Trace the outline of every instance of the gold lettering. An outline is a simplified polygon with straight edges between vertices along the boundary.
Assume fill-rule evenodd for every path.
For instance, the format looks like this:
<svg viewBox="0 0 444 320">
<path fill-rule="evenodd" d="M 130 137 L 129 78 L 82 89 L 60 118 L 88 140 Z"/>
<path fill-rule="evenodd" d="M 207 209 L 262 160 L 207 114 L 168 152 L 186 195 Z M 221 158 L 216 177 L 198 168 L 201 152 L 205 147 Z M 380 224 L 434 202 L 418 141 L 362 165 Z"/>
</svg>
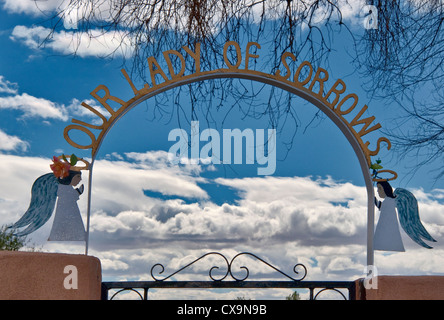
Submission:
<svg viewBox="0 0 444 320">
<path fill-rule="evenodd" d="M 294 61 L 296 61 L 296 57 L 290 52 L 285 52 L 281 57 L 281 61 L 284 66 L 284 67 L 286 70 L 286 75 L 284 76 L 282 76 L 280 70 L 277 70 L 276 72 L 276 76 L 284 79 L 288 79 L 290 77 L 291 71 L 289 66 L 286 60 L 287 57 L 289 57 Z"/>
<path fill-rule="evenodd" d="M 169 50 L 162 53 L 167 63 L 168 67 L 171 77 L 172 80 L 180 77 L 184 74 L 185 70 L 185 60 L 183 56 L 178 51 L 174 50 Z M 176 56 L 180 59 L 181 67 L 180 71 L 176 74 L 173 67 L 172 62 L 169 56 L 169 55 L 174 55 Z"/>
<path fill-rule="evenodd" d="M 303 86 L 307 84 L 311 79 L 313 71 L 313 67 L 312 66 L 308 61 L 305 61 L 301 63 L 296 71 L 295 75 L 294 76 L 293 82 L 298 84 L 299 86 Z M 301 82 L 299 79 L 300 74 L 304 66 L 308 66 L 309 68 L 309 75 Z"/>
<path fill-rule="evenodd" d="M 319 84 L 319 90 L 318 95 L 322 95 L 324 86 L 324 82 L 326 82 L 327 81 L 329 77 L 328 72 L 324 69 L 319 67 L 315 74 L 314 78 L 309 87 L 309 90 L 313 92 L 313 88 L 316 82 L 320 83 Z M 324 77 L 321 77 L 321 73 L 323 73 Z"/>
<path fill-rule="evenodd" d="M 242 58 L 241 54 L 241 50 L 239 45 L 237 42 L 233 41 L 229 41 L 225 43 L 223 51 L 223 56 L 225 63 L 228 67 L 230 69 L 236 69 L 240 66 Z M 235 65 L 231 64 L 231 63 L 228 59 L 227 53 L 228 49 L 230 46 L 234 46 L 236 50 L 236 54 L 237 58 L 236 63 Z"/>
<path fill-rule="evenodd" d="M 358 135 L 361 137 L 367 134 L 380 128 L 382 126 L 378 123 L 369 129 L 367 129 L 371 123 L 375 120 L 375 116 L 368 118 L 363 119 L 359 119 L 367 109 L 368 107 L 369 106 L 365 105 L 364 106 L 360 111 L 350 123 L 351 128 L 352 127 L 361 124 L 363 124 L 363 126 L 359 132 L 358 131 Z"/>
<path fill-rule="evenodd" d="M 100 125 L 93 125 L 79 120 L 73 119 L 72 118 L 72 122 L 80 125 L 88 127 L 92 129 L 95 129 L 100 130 L 104 128 L 105 122 L 106 124 L 108 120 L 98 111 L 84 102 L 82 102 L 81 105 L 102 119 L 102 124 Z"/>
<path fill-rule="evenodd" d="M 165 81 L 168 81 L 168 79 L 166 75 L 160 66 L 155 58 L 151 56 L 152 57 L 147 58 L 148 63 L 148 67 L 150 74 L 153 87 L 157 85 L 155 78 L 156 74 L 160 74 Z M 156 67 L 156 69 L 153 68 Z"/>
<path fill-rule="evenodd" d="M 340 102 L 334 110 L 338 115 L 342 116 L 351 112 L 356 106 L 358 102 L 358 98 L 356 94 L 352 93 L 350 94 L 349 94 L 340 101 Z M 350 107 L 346 110 L 345 111 L 341 110 L 342 105 L 350 98 L 353 98 L 354 100 L 354 101 L 351 107 Z"/>
<path fill-rule="evenodd" d="M 121 71 L 124 76 L 131 87 L 135 95 L 136 96 L 140 94 L 140 90 L 137 90 L 137 89 L 133 83 L 131 79 L 127 73 L 125 69 L 121 69 Z M 145 87 L 149 87 L 148 84 L 145 84 Z"/>
<path fill-rule="evenodd" d="M 343 117 L 355 109 L 358 103 L 358 96 L 353 93 L 340 97 L 346 90 L 346 83 L 340 79 L 336 80 L 327 93 L 323 96 L 325 85 L 329 78 L 327 70 L 319 67 L 314 74 L 313 66 L 308 61 L 304 61 L 298 66 L 293 78 L 293 86 L 301 87 L 309 85 L 308 89 L 304 87 L 304 92 L 313 97 L 321 97 L 325 104 L 332 109 L 352 132 L 365 156 L 370 166 L 370 157 L 379 154 L 383 142 L 387 143 L 387 150 L 391 149 L 391 143 L 387 138 L 381 137 L 377 140 L 374 151 L 369 149 L 370 141 L 363 142 L 362 137 L 382 127 L 379 123 L 372 124 L 375 120 L 374 116 L 364 118 L 364 114 L 368 108 L 367 104 L 362 108 L 350 123 Z M 128 107 L 128 103 L 117 97 L 111 95 L 109 89 L 104 85 L 99 85 L 90 93 L 109 113 L 111 117 L 107 117 L 98 110 L 84 102 L 80 105 L 102 120 L 101 124 L 92 124 L 72 118 L 72 123 L 64 129 L 65 140 L 74 147 L 80 149 L 92 149 L 93 157 L 105 134 L 121 113 Z M 147 58 L 150 75 L 153 87 L 157 85 L 156 78 L 162 77 L 164 81 L 175 80 L 185 75 L 187 59 L 194 61 L 196 78 L 201 71 L 201 43 L 196 43 L 193 50 L 186 46 L 181 47 L 190 57 L 175 50 L 167 50 L 162 53 L 168 68 L 170 76 L 169 78 L 154 57 Z M 253 54 L 254 50 L 258 51 L 262 47 L 256 42 L 247 42 L 245 57 L 245 69 L 239 70 L 243 60 L 241 49 L 238 43 L 234 41 L 227 41 L 223 49 L 223 58 L 228 69 L 245 75 L 250 74 L 267 74 L 249 69 L 251 60 L 259 58 L 259 54 Z M 275 75 L 269 75 L 275 79 L 284 81 L 291 78 L 292 68 L 297 58 L 292 52 L 284 52 L 281 57 L 282 68 L 277 70 Z M 131 101 L 135 101 L 143 95 L 150 93 L 157 94 L 157 88 L 151 88 L 146 82 L 143 89 L 137 89 L 135 85 L 125 69 L 120 69 L 135 96 Z M 73 140 L 70 134 L 73 130 L 77 133 L 85 133 L 92 141 L 88 144 L 81 144 Z M 121 106 L 115 111 L 111 106 L 110 100 Z M 208 73 L 226 72 L 226 69 L 209 70 Z M 232 60 L 229 60 L 228 54 L 229 49 L 234 50 Z M 390 170 L 382 170 L 378 172 L 389 172 L 396 178 L 396 173 Z M 100 131 L 96 139 L 91 129 Z M 190 75 L 190 83 L 195 79 Z M 362 125 L 359 129 L 355 129 L 357 125 Z M 103 90 L 103 95 L 98 93 Z M 257 49 L 252 49 L 253 45 Z"/>
<path fill-rule="evenodd" d="M 340 96 L 340 94 L 344 93 L 346 89 L 346 86 L 344 82 L 340 79 L 339 78 L 328 92 L 325 97 L 325 101 L 328 106 L 329 106 L 332 110 L 339 100 Z M 335 93 L 335 97 L 333 101 L 334 102 L 329 103 L 328 99 L 332 93 Z M 337 88 L 339 84 L 342 87 L 339 89 Z"/>
<path fill-rule="evenodd" d="M 261 49 L 261 47 L 258 43 L 254 42 L 248 42 L 246 49 L 245 67 L 245 69 L 248 69 L 249 67 L 249 58 L 257 58 L 260 56 L 257 54 L 251 54 L 249 51 L 251 46 L 255 46 L 259 49 Z"/>
<path fill-rule="evenodd" d="M 200 43 L 196 43 L 195 53 L 192 50 L 185 46 L 183 46 L 183 49 L 194 59 L 195 63 L 195 71 L 196 73 L 200 73 L 201 72 L 200 67 L 200 59 L 201 45 Z"/>
<path fill-rule="evenodd" d="M 370 142 L 367 141 L 365 144 L 366 150 L 367 148 L 368 153 L 370 156 L 374 156 L 378 154 L 380 150 L 380 146 L 381 142 L 386 142 L 387 144 L 387 150 L 390 150 L 391 148 L 391 143 L 388 139 L 384 137 L 380 137 L 377 141 L 377 146 L 375 150 L 369 150 L 368 147 L 370 143 Z"/>
<path fill-rule="evenodd" d="M 64 137 L 66 141 L 74 147 L 80 149 L 91 149 L 95 148 L 96 144 L 96 139 L 93 133 L 89 130 L 79 125 L 76 124 L 72 125 L 72 124 L 65 127 L 64 132 Z M 77 130 L 81 131 L 85 133 L 89 136 L 91 140 L 91 144 L 87 145 L 81 145 L 73 141 L 69 135 L 70 130 Z"/>
<path fill-rule="evenodd" d="M 100 85 L 95 89 L 94 89 L 90 94 L 100 102 L 107 110 L 112 116 L 116 113 L 112 108 L 106 101 L 111 100 L 118 103 L 122 105 L 126 104 L 125 103 L 124 101 L 114 96 L 111 96 L 108 88 L 104 85 Z M 102 90 L 106 93 L 105 94 L 102 98 L 96 93 L 101 90 Z"/>
</svg>

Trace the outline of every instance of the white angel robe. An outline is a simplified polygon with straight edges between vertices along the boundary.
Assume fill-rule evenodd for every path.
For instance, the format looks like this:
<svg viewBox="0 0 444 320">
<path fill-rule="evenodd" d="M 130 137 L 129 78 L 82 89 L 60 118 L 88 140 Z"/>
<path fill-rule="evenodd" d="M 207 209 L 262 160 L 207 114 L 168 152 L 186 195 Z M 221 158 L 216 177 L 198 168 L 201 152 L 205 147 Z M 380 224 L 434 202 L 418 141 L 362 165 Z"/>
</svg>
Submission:
<svg viewBox="0 0 444 320">
<path fill-rule="evenodd" d="M 59 184 L 57 194 L 58 198 L 56 208 L 53 224 L 48 241 L 86 241 L 86 234 L 82 218 L 76 201 L 79 199 L 79 192 L 70 185 Z"/>
<path fill-rule="evenodd" d="M 405 251 L 402 240 L 397 216 L 396 209 L 396 202 L 394 198 L 386 197 L 382 202 L 380 209 L 380 216 L 375 230 L 373 244 L 374 250 L 393 251 L 398 251 L 403 252 Z"/>
</svg>

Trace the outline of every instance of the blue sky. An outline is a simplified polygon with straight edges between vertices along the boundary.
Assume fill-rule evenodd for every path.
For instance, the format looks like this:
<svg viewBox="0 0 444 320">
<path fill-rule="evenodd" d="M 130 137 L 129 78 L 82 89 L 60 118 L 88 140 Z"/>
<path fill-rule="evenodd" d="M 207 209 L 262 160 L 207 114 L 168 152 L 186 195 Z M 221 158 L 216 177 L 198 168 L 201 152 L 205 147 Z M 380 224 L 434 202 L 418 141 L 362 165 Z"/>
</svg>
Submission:
<svg viewBox="0 0 444 320">
<path fill-rule="evenodd" d="M 366 216 L 366 193 L 359 163 L 346 139 L 327 117 L 322 115 L 309 124 L 318 110 L 299 97 L 292 101 L 297 108 L 298 126 L 291 149 L 287 152 L 284 145 L 292 138 L 294 127 L 291 121 L 277 137 L 277 161 L 275 174 L 267 177 L 257 176 L 256 165 L 195 165 L 175 166 L 168 162 L 166 153 L 174 142 L 168 141 L 168 132 L 179 127 L 171 100 L 165 103 L 166 113 L 162 116 L 152 108 L 155 99 L 150 99 L 134 108 L 114 126 L 104 141 L 97 158 L 94 174 L 90 253 L 101 259 L 105 279 L 147 279 L 149 267 L 155 263 L 170 261 L 172 272 L 190 259 L 212 250 L 226 251 L 228 255 L 243 251 L 250 251 L 288 270 L 297 262 L 305 262 L 312 280 L 361 278 L 365 262 Z M 69 55 L 69 30 L 61 30 L 45 48 L 36 46 L 45 31 L 39 24 L 46 18 L 24 1 L 0 1 L 0 161 L 3 167 L 0 186 L 0 225 L 14 223 L 28 206 L 32 182 L 39 176 L 48 172 L 51 157 L 64 152 L 90 158 L 89 152 L 75 149 L 64 140 L 63 131 L 73 117 L 91 122 L 79 106 L 83 100 L 98 106 L 89 93 L 100 84 L 106 85 L 116 96 L 129 98 L 133 94 L 120 72 L 122 60 L 118 54 L 113 60 L 96 57 L 98 52 L 102 54 L 110 48 L 93 42 L 80 48 L 77 56 Z M 405 238 L 407 253 L 377 254 L 376 260 L 385 274 L 443 274 L 444 182 L 434 180 L 429 168 L 423 168 L 412 177 L 410 160 L 398 161 L 396 152 L 380 152 L 385 166 L 398 172 L 400 178 L 392 185 L 412 189 L 420 202 L 422 220 L 438 242 L 434 250 L 421 249 Z M 383 128 L 390 128 L 398 113 L 397 106 L 369 98 L 363 88 L 365 80 L 359 77 L 347 54 L 351 44 L 344 38 L 336 41 L 329 62 L 329 74 L 333 80 L 340 78 L 347 84 L 347 92 L 355 92 L 369 107 L 367 115 L 374 115 Z M 83 253 L 82 245 L 45 242 L 51 226 L 51 221 L 29 238 L 40 250 Z M 266 120 L 243 119 L 235 107 L 222 126 L 229 129 L 261 128 L 268 129 Z M 185 94 L 180 97 L 179 104 L 185 110 L 189 109 L 189 97 Z M 213 112 L 219 130 L 226 111 Z M 260 85 L 245 80 L 241 83 L 251 90 L 258 90 Z M 85 220 L 85 196 L 78 202 Z M 278 298 L 281 293 L 272 292 L 265 298 Z M 177 91 L 168 91 L 168 95 L 173 97 Z M 228 96 L 225 106 L 233 104 Z M 157 298 L 166 298 L 159 291 Z M 206 123 L 200 121 L 202 131 Z M 266 85 L 264 97 L 270 88 Z"/>
</svg>

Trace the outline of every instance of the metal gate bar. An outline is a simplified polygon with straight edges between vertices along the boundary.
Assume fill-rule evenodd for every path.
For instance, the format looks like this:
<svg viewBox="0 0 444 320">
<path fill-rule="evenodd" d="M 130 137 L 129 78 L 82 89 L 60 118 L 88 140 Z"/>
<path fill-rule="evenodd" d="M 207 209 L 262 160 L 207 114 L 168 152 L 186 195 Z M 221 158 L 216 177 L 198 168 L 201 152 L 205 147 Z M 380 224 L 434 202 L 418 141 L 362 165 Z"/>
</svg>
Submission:
<svg viewBox="0 0 444 320">
<path fill-rule="evenodd" d="M 186 289 L 213 289 L 217 288 L 252 289 L 286 288 L 293 289 L 309 289 L 310 293 L 310 300 L 315 300 L 321 292 L 328 290 L 332 290 L 340 293 L 345 300 L 355 300 L 356 294 L 354 281 L 126 281 L 124 282 L 102 282 L 102 300 L 112 300 L 118 293 L 125 291 L 136 291 L 142 300 L 148 300 L 148 293 L 149 289 L 177 289 L 181 288 Z M 113 289 L 120 289 L 110 299 L 108 291 Z M 346 297 L 339 289 L 348 289 L 348 297 Z M 144 289 L 143 296 L 135 289 Z M 314 289 L 320 289 L 316 294 Z"/>
<path fill-rule="evenodd" d="M 151 269 L 151 277 L 155 280 L 153 281 L 102 282 L 102 299 L 108 300 L 108 291 L 112 289 L 118 289 L 120 290 L 112 295 L 111 300 L 119 293 L 123 291 L 134 291 L 144 300 L 148 300 L 148 290 L 154 288 L 172 288 L 176 289 L 181 288 L 205 289 L 212 288 L 233 288 L 237 289 L 260 288 L 302 288 L 310 290 L 310 300 L 316 300 L 319 294 L 327 290 L 332 290 L 338 292 L 344 299 L 348 298 L 338 289 L 347 289 L 349 300 L 355 300 L 355 282 L 351 281 L 301 281 L 307 276 L 307 269 L 302 263 L 298 263 L 292 268 L 295 275 L 290 276 L 254 254 L 247 252 L 238 253 L 230 260 L 222 254 L 218 252 L 209 252 L 196 259 L 169 275 L 163 277 L 159 277 L 165 270 L 164 266 L 159 263 L 155 264 Z M 222 263 L 210 268 L 208 274 L 211 281 L 176 281 L 168 280 L 186 269 L 197 263 L 208 256 L 218 259 Z M 250 262 L 254 260 L 268 267 L 289 280 L 283 281 L 246 281 L 250 274 L 249 269 L 244 265 L 238 266 L 241 261 L 240 257 L 248 258 Z M 241 275 L 234 272 L 235 266 L 240 270 Z M 143 296 L 135 289 L 144 289 Z M 315 296 L 314 289 L 320 289 Z M 219 274 L 214 274 L 216 270 Z M 220 270 L 226 270 L 225 273 Z M 226 280 L 230 278 L 234 280 Z"/>
</svg>

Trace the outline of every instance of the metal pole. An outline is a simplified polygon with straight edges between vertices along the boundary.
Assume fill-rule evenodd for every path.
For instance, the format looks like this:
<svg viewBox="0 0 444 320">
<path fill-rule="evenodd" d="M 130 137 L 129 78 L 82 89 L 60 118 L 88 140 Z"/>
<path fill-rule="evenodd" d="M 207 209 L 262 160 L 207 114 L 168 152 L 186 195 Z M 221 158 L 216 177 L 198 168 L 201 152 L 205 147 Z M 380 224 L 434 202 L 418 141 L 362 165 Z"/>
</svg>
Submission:
<svg viewBox="0 0 444 320">
<path fill-rule="evenodd" d="M 90 219 L 91 207 L 91 203 L 92 183 L 92 176 L 93 168 L 94 158 L 93 158 L 89 167 L 89 171 L 88 188 L 87 210 L 87 223 L 86 234 L 85 251 L 85 255 L 88 255 L 89 239 Z"/>
</svg>

